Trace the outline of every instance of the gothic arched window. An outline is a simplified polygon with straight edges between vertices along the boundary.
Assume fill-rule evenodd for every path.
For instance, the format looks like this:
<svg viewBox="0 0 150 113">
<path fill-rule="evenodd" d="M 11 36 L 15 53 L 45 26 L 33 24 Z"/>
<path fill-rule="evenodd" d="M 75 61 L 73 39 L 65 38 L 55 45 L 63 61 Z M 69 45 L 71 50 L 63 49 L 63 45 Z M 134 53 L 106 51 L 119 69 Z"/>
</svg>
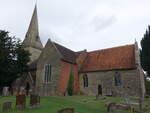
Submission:
<svg viewBox="0 0 150 113">
<path fill-rule="evenodd" d="M 115 82 L 115 86 L 121 86 L 122 85 L 121 76 L 119 72 L 115 72 L 115 77 L 114 75 Z"/>
<path fill-rule="evenodd" d="M 83 77 L 83 83 L 84 87 L 88 87 L 88 76 L 85 74 Z"/>
<path fill-rule="evenodd" d="M 47 83 L 51 81 L 51 65 L 50 64 L 46 64 L 45 67 L 45 78 L 44 79 L 45 83 Z"/>
</svg>

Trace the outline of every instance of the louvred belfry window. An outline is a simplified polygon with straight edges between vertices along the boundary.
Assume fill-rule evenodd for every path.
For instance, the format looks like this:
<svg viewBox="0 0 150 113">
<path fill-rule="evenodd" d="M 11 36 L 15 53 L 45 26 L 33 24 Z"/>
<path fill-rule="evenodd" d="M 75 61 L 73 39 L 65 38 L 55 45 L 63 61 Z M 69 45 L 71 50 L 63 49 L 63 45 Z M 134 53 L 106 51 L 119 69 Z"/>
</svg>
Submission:
<svg viewBox="0 0 150 113">
<path fill-rule="evenodd" d="M 44 79 L 45 83 L 49 83 L 51 80 L 51 65 L 50 64 L 46 64 L 45 67 L 45 78 Z"/>
</svg>

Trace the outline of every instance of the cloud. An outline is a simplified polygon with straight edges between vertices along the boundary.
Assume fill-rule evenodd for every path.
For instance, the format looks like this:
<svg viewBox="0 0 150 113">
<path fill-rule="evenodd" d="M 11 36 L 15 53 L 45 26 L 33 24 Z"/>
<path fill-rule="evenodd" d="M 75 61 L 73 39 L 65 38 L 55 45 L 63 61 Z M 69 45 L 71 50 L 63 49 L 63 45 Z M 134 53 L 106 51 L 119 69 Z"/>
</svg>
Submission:
<svg viewBox="0 0 150 113">
<path fill-rule="evenodd" d="M 52 41 L 53 40 L 70 48 L 74 50 L 86 49 L 91 50 L 116 46 L 133 43 L 135 38 L 140 41 L 147 27 L 150 22 L 150 6 L 149 8 L 150 1 L 148 0 L 89 0 L 62 0 L 64 1 L 58 0 L 42 0 L 38 2 L 38 11 L 40 35 L 41 39 L 44 44 L 46 43 L 47 39 L 52 37 Z M 28 28 L 36 0 L 12 0 L 14 1 L 8 0 L 1 0 L 0 7 L 0 12 L 1 16 L 0 21 L 0 29 L 4 29 L 10 31 L 12 35 L 15 35 L 23 39 Z"/>
<path fill-rule="evenodd" d="M 91 21 L 91 25 L 94 29 L 94 31 L 99 32 L 97 31 L 103 30 L 108 27 L 109 27 L 114 23 L 115 23 L 117 19 L 116 18 L 113 14 L 112 16 L 97 16 L 93 17 L 93 20 Z"/>
</svg>

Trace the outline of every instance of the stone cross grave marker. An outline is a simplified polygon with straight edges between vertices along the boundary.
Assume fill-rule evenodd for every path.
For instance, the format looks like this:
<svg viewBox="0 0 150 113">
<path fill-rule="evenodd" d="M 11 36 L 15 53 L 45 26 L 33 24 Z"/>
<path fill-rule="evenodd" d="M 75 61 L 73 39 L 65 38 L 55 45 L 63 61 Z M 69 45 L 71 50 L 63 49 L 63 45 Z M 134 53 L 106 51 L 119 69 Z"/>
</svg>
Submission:
<svg viewBox="0 0 150 113">
<path fill-rule="evenodd" d="M 26 106 L 26 97 L 23 93 L 23 95 L 17 95 L 16 98 L 16 109 L 24 109 Z"/>
<path fill-rule="evenodd" d="M 66 109 L 59 110 L 58 113 L 74 113 L 74 108 L 64 108 Z"/>
<path fill-rule="evenodd" d="M 8 111 L 12 109 L 12 102 L 4 102 L 2 108 L 2 110 L 3 112 Z"/>
</svg>

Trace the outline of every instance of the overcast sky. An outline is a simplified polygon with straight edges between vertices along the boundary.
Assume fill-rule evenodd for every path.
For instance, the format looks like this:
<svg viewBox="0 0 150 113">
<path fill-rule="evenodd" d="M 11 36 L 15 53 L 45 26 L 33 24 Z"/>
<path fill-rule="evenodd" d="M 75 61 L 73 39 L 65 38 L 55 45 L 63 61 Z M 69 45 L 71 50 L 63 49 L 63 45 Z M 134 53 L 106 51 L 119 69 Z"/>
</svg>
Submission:
<svg viewBox="0 0 150 113">
<path fill-rule="evenodd" d="M 133 44 L 136 38 L 139 43 L 147 27 L 150 23 L 150 0 L 38 0 L 37 4 L 38 10 L 40 36 L 43 44 L 50 38 L 54 41 L 63 45 L 71 49 L 76 51 L 85 49 L 90 50 L 94 50 L 113 47 L 122 45 Z M 36 0 L 0 0 L 0 29 L 9 31 L 13 35 L 22 39 L 23 40 L 29 25 L 35 4 Z"/>
</svg>

